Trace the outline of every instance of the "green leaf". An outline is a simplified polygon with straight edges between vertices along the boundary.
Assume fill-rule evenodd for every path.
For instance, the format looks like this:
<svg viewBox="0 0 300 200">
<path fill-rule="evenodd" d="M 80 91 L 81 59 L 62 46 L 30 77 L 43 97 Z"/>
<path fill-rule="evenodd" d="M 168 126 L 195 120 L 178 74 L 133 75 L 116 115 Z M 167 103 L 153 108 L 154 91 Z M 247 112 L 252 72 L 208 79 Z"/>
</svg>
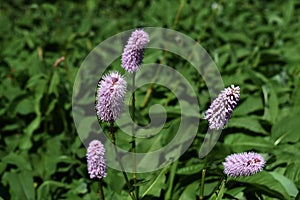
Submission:
<svg viewBox="0 0 300 200">
<path fill-rule="evenodd" d="M 293 17 L 294 16 L 294 12 L 295 2 L 292 0 L 290 1 L 288 1 L 284 2 L 283 6 L 280 8 L 282 8 L 282 12 L 285 24 L 287 25 Z"/>
<path fill-rule="evenodd" d="M 234 116 L 238 116 L 247 115 L 249 113 L 260 110 L 264 109 L 263 108 L 263 104 L 262 99 L 258 96 L 255 95 L 251 96 L 247 96 L 246 100 L 243 103 L 239 104 L 238 105 L 233 112 L 233 118 Z"/>
<path fill-rule="evenodd" d="M 166 177 L 166 175 L 165 175 L 169 168 L 167 167 L 163 169 L 158 173 L 151 178 L 151 181 L 147 182 L 145 185 L 141 185 L 140 188 L 141 198 L 142 198 L 147 195 L 158 197 L 160 196 L 161 192 L 165 187 Z"/>
<path fill-rule="evenodd" d="M 258 118 L 252 117 L 241 117 L 237 118 L 231 118 L 227 126 L 230 127 L 243 128 L 254 132 L 261 133 L 266 135 L 268 134 L 260 124 Z"/>
<path fill-rule="evenodd" d="M 279 107 L 278 98 L 276 92 L 272 84 L 271 83 L 267 83 L 269 84 L 263 86 L 262 89 L 264 96 L 265 105 L 265 109 L 263 119 L 265 119 L 269 121 L 274 124 L 276 120 L 279 111 Z"/>
<path fill-rule="evenodd" d="M 298 113 L 300 109 L 299 110 L 300 106 L 299 104 L 300 94 L 300 77 L 298 76 L 295 81 L 295 89 L 294 87 L 293 92 L 291 97 L 291 101 L 293 105 L 293 111 L 298 109 Z"/>
<path fill-rule="evenodd" d="M 299 189 L 300 183 L 300 163 L 298 162 L 296 162 L 294 163 L 289 164 L 286 168 L 285 173 L 284 175 L 291 180 L 293 180 L 295 184 L 296 182 Z"/>
<path fill-rule="evenodd" d="M 53 99 L 50 103 L 45 114 L 47 116 L 49 116 L 52 111 L 53 111 L 55 107 L 58 102 L 58 99 Z"/>
<path fill-rule="evenodd" d="M 38 187 L 37 192 L 37 198 L 38 200 L 49 199 L 49 196 L 53 195 L 50 193 L 55 189 L 63 188 L 67 188 L 66 184 L 56 181 L 50 180 L 46 180 Z"/>
<path fill-rule="evenodd" d="M 293 145 L 287 144 L 281 144 L 275 147 L 273 151 L 272 150 L 272 154 L 274 154 L 277 159 L 273 162 L 268 164 L 266 167 L 268 167 L 271 169 L 275 166 L 277 166 L 281 164 L 290 164 L 295 162 L 295 158 L 296 158 L 300 157 L 300 153 L 299 148 L 300 150 L 300 144 L 298 143 L 297 143 Z"/>
<path fill-rule="evenodd" d="M 236 197 L 240 195 L 243 191 L 244 190 L 247 188 L 243 186 L 244 187 L 235 187 L 231 189 L 227 189 L 226 194 L 233 196 L 231 197 Z"/>
<path fill-rule="evenodd" d="M 241 133 L 233 133 L 235 134 L 226 135 L 224 141 L 225 144 L 230 146 L 234 151 L 239 152 L 247 151 L 255 149 L 255 150 L 262 151 L 269 151 L 273 149 L 274 148 L 274 144 L 271 142 L 270 142 L 268 138 L 264 138 L 256 136 L 251 136 Z"/>
<path fill-rule="evenodd" d="M 227 180 L 223 179 L 220 186 L 219 185 L 219 189 L 216 191 L 214 193 L 210 198 L 210 200 L 222 200 L 225 192 L 226 192 L 226 190 L 225 185 L 226 181 Z"/>
<path fill-rule="evenodd" d="M 56 95 L 54 96 L 59 96 L 59 92 L 58 87 L 59 89 L 60 78 L 58 72 L 58 70 L 54 70 L 53 75 L 52 75 L 48 91 L 49 94 L 53 93 L 54 94 Z"/>
<path fill-rule="evenodd" d="M 293 114 L 295 115 L 288 116 L 284 118 L 283 118 L 274 125 L 271 130 L 271 136 L 276 145 L 283 142 L 284 143 L 290 142 L 295 143 L 299 141 L 300 139 L 300 135 L 298 131 L 299 130 L 299 126 L 300 118 L 298 114 Z"/>
<path fill-rule="evenodd" d="M 32 168 L 30 164 L 27 159 L 20 155 L 18 155 L 15 153 L 12 152 L 10 153 L 6 156 L 3 159 L 2 157 L 2 162 L 5 163 L 15 165 L 20 169 L 23 170 L 32 170 Z"/>
<path fill-rule="evenodd" d="M 282 186 L 283 186 L 289 195 L 289 196 L 293 197 L 297 197 L 296 196 L 298 192 L 298 190 L 294 183 L 289 179 L 281 174 L 280 174 L 276 172 L 270 172 L 270 173 L 276 180 L 280 182 Z"/>
<path fill-rule="evenodd" d="M 87 184 L 85 180 L 85 179 L 82 178 L 78 180 L 73 180 L 72 183 L 72 190 L 71 188 L 70 193 L 75 194 L 84 194 L 88 192 L 87 188 Z"/>
<path fill-rule="evenodd" d="M 202 168 L 203 170 L 204 164 L 205 163 L 197 163 L 199 164 L 190 165 L 180 168 L 176 171 L 176 174 L 183 175 L 188 175 L 197 173 L 201 172 Z"/>
<path fill-rule="evenodd" d="M 14 171 L 10 172 L 5 172 L 5 174 L 3 176 L 4 181 L 6 181 L 10 186 L 10 191 L 12 199 L 33 199 L 31 200 L 35 199 L 35 193 L 33 179 L 32 174 L 27 171 L 23 171 L 19 173 L 18 173 Z"/>
<path fill-rule="evenodd" d="M 179 199 L 180 200 L 189 200 L 196 199 L 197 192 L 199 189 L 199 187 L 200 183 L 198 182 L 193 182 L 187 186 L 185 186 L 183 191 Z"/>
<path fill-rule="evenodd" d="M 34 112 L 33 100 L 31 97 L 28 97 L 23 99 L 17 104 L 16 109 L 15 107 L 17 113 L 24 115 L 26 115 Z"/>
<path fill-rule="evenodd" d="M 290 197 L 284 186 L 283 186 L 281 182 L 276 179 L 275 179 L 273 175 L 265 171 L 262 171 L 255 175 L 251 176 L 243 177 L 239 177 L 234 179 L 230 179 L 230 180 L 234 180 L 238 182 L 249 184 L 251 185 L 256 193 L 265 193 L 273 197 L 281 199 L 290 199 Z"/>
<path fill-rule="evenodd" d="M 103 180 L 107 183 L 108 187 L 109 190 L 117 193 L 120 194 L 124 187 L 127 187 L 126 184 L 124 177 L 121 172 L 113 169 L 109 169 L 107 172 L 107 176 Z"/>
<path fill-rule="evenodd" d="M 31 137 L 34 131 L 38 129 L 40 125 L 41 121 L 41 116 L 38 115 L 24 130 L 24 134 L 25 133 L 24 137 L 22 137 L 20 144 L 20 148 L 23 149 L 27 149 L 31 148 L 32 144 Z"/>
</svg>

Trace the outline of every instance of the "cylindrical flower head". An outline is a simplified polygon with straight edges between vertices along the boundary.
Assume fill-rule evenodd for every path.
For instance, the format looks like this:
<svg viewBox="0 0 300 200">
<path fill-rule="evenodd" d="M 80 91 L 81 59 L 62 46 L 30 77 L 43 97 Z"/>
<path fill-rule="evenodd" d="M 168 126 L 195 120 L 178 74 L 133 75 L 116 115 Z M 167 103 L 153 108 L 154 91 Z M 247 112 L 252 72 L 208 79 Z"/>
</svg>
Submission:
<svg viewBox="0 0 300 200">
<path fill-rule="evenodd" d="M 149 36 L 144 30 L 138 29 L 133 32 L 128 40 L 127 44 L 124 49 L 124 51 L 122 55 L 122 62 L 121 66 L 127 71 L 130 73 L 136 72 L 140 67 L 141 66 L 144 52 L 144 50 L 149 42 Z"/>
<path fill-rule="evenodd" d="M 87 150 L 87 162 L 88 172 L 90 176 L 91 179 L 96 178 L 101 179 L 107 175 L 106 170 L 105 154 L 105 150 L 103 145 L 100 141 L 96 140 L 92 140 L 94 141 L 91 141 Z"/>
<path fill-rule="evenodd" d="M 224 173 L 232 177 L 247 176 L 255 174 L 261 171 L 262 171 L 263 168 L 265 164 L 265 160 L 264 159 L 260 154 L 252 152 L 243 152 L 245 153 L 232 154 L 226 157 L 225 162 L 223 162 L 224 168 Z"/>
<path fill-rule="evenodd" d="M 233 111 L 236 106 L 239 99 L 240 94 L 240 90 L 239 86 L 235 87 L 234 85 L 230 85 L 232 86 L 224 89 L 212 103 L 209 108 L 206 112 L 205 119 L 208 120 L 210 130 L 211 129 L 223 129 L 224 127 L 227 123 Z"/>
<path fill-rule="evenodd" d="M 95 107 L 98 118 L 103 121 L 112 122 L 116 120 L 120 115 L 122 111 L 122 108 L 127 84 L 122 75 L 121 75 L 117 72 L 112 72 L 107 75 L 106 74 L 98 84 Z"/>
</svg>

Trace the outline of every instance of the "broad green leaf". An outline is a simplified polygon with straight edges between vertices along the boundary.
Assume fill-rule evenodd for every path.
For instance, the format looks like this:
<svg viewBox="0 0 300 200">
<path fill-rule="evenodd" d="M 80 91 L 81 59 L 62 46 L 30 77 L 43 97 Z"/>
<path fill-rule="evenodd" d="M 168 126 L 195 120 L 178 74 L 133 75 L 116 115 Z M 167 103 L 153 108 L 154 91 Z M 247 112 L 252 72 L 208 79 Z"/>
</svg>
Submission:
<svg viewBox="0 0 300 200">
<path fill-rule="evenodd" d="M 194 182 L 184 187 L 185 188 L 182 193 L 179 199 L 180 200 L 189 200 L 196 199 L 196 196 L 199 189 L 199 184 L 200 186 L 199 182 Z"/>
<path fill-rule="evenodd" d="M 12 171 L 10 172 L 5 172 L 5 174 L 3 176 L 4 181 L 6 181 L 9 185 L 11 195 L 12 199 L 35 199 L 35 192 L 34 187 L 33 178 L 30 172 L 26 171 L 21 171 L 23 172 L 17 173 L 16 171 Z"/>
<path fill-rule="evenodd" d="M 236 197 L 242 193 L 246 188 L 247 187 L 243 186 L 241 187 L 235 187 L 231 189 L 227 189 L 225 193 L 232 196 L 232 197 Z"/>
<path fill-rule="evenodd" d="M 251 150 L 268 151 L 272 150 L 274 148 L 274 144 L 271 142 L 270 142 L 268 138 L 264 138 L 256 136 L 251 136 L 241 133 L 233 133 L 235 134 L 226 135 L 224 141 L 225 144 L 230 146 L 234 151 L 239 152 L 247 151 Z"/>
<path fill-rule="evenodd" d="M 77 31 L 80 35 L 84 35 L 88 33 L 87 32 L 91 30 L 92 22 L 93 21 L 91 17 L 89 16 L 85 16 L 84 18 L 83 16 L 80 26 L 79 26 Z"/>
<path fill-rule="evenodd" d="M 295 81 L 295 87 L 292 94 L 292 98 L 291 100 L 294 106 L 295 107 L 299 107 L 300 91 L 300 77 L 297 77 Z"/>
<path fill-rule="evenodd" d="M 24 94 L 24 91 L 20 88 L 10 79 L 5 79 L 1 81 L 1 85 L 3 92 L 3 94 L 1 94 L 1 98 L 5 97 L 6 98 L 11 102 L 14 99 L 19 96 Z"/>
<path fill-rule="evenodd" d="M 122 172 L 112 169 L 108 169 L 107 172 L 107 176 L 102 180 L 107 183 L 108 187 L 109 190 L 117 193 L 120 194 L 123 189 L 124 188 L 128 188 L 127 186 L 123 175 Z"/>
<path fill-rule="evenodd" d="M 284 23 L 287 25 L 293 17 L 295 8 L 295 1 L 291 0 L 292 1 L 287 1 L 283 4 L 282 8 L 282 12 L 284 20 Z"/>
<path fill-rule="evenodd" d="M 147 195 L 153 196 L 155 197 L 159 197 L 161 193 L 161 191 L 165 188 L 166 176 L 166 172 L 168 171 L 168 167 L 167 167 L 163 169 L 158 173 L 157 171 L 156 175 L 153 176 L 150 181 L 145 184 L 140 186 L 140 188 L 141 198 L 142 198 Z"/>
<path fill-rule="evenodd" d="M 56 181 L 50 180 L 45 180 L 37 189 L 37 198 L 38 200 L 49 199 L 49 196 L 51 196 L 51 191 L 52 191 L 56 189 L 62 188 L 66 189 L 67 188 L 67 184 Z"/>
<path fill-rule="evenodd" d="M 276 180 L 280 182 L 282 186 L 283 186 L 289 195 L 289 196 L 293 197 L 297 197 L 296 196 L 298 192 L 298 190 L 294 183 L 289 179 L 281 174 L 280 174 L 276 172 L 270 172 L 270 173 Z"/>
<path fill-rule="evenodd" d="M 300 118 L 298 114 L 294 114 L 285 118 L 283 118 L 279 121 L 272 127 L 271 134 L 272 139 L 275 143 L 276 145 L 280 143 L 285 143 L 289 142 L 294 143 L 298 142 L 300 140 L 299 127 Z"/>
<path fill-rule="evenodd" d="M 83 118 L 80 122 L 80 123 L 77 128 L 78 129 L 78 133 L 82 133 L 86 133 L 86 135 L 82 135 L 82 134 L 80 136 L 82 140 L 83 138 L 83 140 L 87 138 L 88 138 L 89 135 L 88 134 L 93 130 L 93 126 L 95 121 L 96 116 L 92 116 L 90 117 L 83 117 Z"/>
<path fill-rule="evenodd" d="M 87 188 L 87 184 L 85 180 L 82 178 L 78 180 L 73 180 L 72 183 L 72 190 L 71 188 L 70 193 L 77 194 L 84 194 L 88 192 Z"/>
<path fill-rule="evenodd" d="M 297 162 L 289 164 L 286 168 L 285 173 L 284 175 L 291 180 L 293 180 L 295 184 L 296 182 L 298 189 L 300 185 L 300 162 Z"/>
<path fill-rule="evenodd" d="M 17 113 L 24 115 L 26 115 L 34 112 L 34 108 L 33 103 L 32 105 L 33 99 L 30 97 L 28 97 L 23 99 L 17 104 L 16 109 L 15 107 Z"/>
<path fill-rule="evenodd" d="M 197 163 L 199 164 L 190 165 L 180 168 L 176 171 L 176 174 L 183 175 L 189 175 L 197 173 L 200 173 L 204 166 L 204 163 Z"/>
<path fill-rule="evenodd" d="M 272 154 L 274 154 L 277 159 L 273 162 L 268 164 L 266 167 L 268 167 L 272 169 L 275 166 L 277 166 L 281 164 L 289 164 L 294 163 L 297 158 L 300 157 L 300 153 L 299 148 L 300 150 L 300 144 L 298 143 L 297 143 L 293 145 L 285 144 L 280 144 L 273 149 Z"/>
<path fill-rule="evenodd" d="M 228 124 L 227 127 L 231 127 L 242 128 L 255 132 L 265 134 L 265 135 L 268 134 L 261 125 L 258 118 L 252 117 L 238 117 L 240 118 L 235 117 L 237 118 L 232 118 L 230 119 Z"/>
<path fill-rule="evenodd" d="M 276 198 L 283 199 L 289 199 L 290 197 L 284 186 L 283 186 L 281 182 L 276 179 L 269 173 L 265 171 L 263 171 L 252 176 L 244 177 L 240 177 L 233 179 L 229 179 L 246 184 L 249 184 L 254 188 L 257 193 L 266 193 L 271 196 Z"/>
<path fill-rule="evenodd" d="M 246 100 L 240 104 L 239 103 L 233 112 L 233 117 L 236 116 L 240 116 L 247 115 L 247 114 L 255 111 L 262 110 L 263 108 L 263 104 L 262 99 L 258 96 L 254 95 L 252 96 L 247 96 Z"/>
<path fill-rule="evenodd" d="M 218 190 L 214 192 L 214 193 L 210 198 L 210 200 L 222 200 L 225 192 L 226 192 L 226 190 L 225 186 L 226 180 L 224 180 L 226 179 L 222 180 L 221 184 L 218 189 Z"/>
<path fill-rule="evenodd" d="M 9 164 L 16 165 L 19 169 L 24 170 L 28 170 L 28 171 L 32 170 L 32 168 L 30 164 L 27 159 L 20 155 L 18 155 L 15 153 L 12 152 L 10 153 L 6 156 L 3 159 L 2 157 L 2 162 Z"/>
</svg>

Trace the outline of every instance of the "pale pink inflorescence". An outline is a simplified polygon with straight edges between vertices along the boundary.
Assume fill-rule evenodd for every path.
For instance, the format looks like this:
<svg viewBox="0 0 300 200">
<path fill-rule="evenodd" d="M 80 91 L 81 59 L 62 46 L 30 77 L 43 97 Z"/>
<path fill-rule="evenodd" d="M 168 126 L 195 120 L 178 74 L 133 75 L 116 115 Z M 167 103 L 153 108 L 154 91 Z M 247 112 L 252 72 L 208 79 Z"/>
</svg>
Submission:
<svg viewBox="0 0 300 200">
<path fill-rule="evenodd" d="M 137 71 L 140 67 L 141 66 L 143 57 L 144 51 L 149 42 L 149 35 L 145 31 L 141 29 L 138 29 L 133 32 L 128 40 L 127 44 L 124 49 L 122 56 L 122 61 L 121 65 L 124 69 L 130 73 L 133 73 Z"/>
<path fill-rule="evenodd" d="M 224 173 L 231 177 L 248 176 L 253 175 L 261 171 L 265 165 L 265 161 L 263 157 L 260 154 L 252 152 L 246 152 L 242 153 L 232 154 L 226 157 L 225 162 L 223 162 L 224 168 Z"/>
<path fill-rule="evenodd" d="M 240 94 L 240 90 L 239 86 L 237 86 L 231 85 L 231 86 L 224 89 L 212 103 L 209 108 L 206 112 L 205 117 L 206 120 L 208 120 L 210 130 L 211 129 L 223 129 L 227 123 L 233 111 L 236 106 L 239 99 Z"/>
<path fill-rule="evenodd" d="M 87 150 L 87 158 L 88 172 L 90 176 L 91 179 L 96 178 L 101 179 L 107 175 L 106 170 L 105 151 L 103 144 L 99 141 L 98 140 L 94 140 L 92 141 L 91 141 Z"/>
<path fill-rule="evenodd" d="M 95 104 L 96 113 L 99 119 L 103 121 L 110 122 L 114 122 L 120 115 L 122 111 L 123 104 L 124 98 L 126 91 L 126 86 L 127 84 L 123 76 L 121 75 L 117 72 L 112 72 L 107 75 L 106 74 L 98 84 L 98 86 L 96 98 L 96 106 Z"/>
</svg>

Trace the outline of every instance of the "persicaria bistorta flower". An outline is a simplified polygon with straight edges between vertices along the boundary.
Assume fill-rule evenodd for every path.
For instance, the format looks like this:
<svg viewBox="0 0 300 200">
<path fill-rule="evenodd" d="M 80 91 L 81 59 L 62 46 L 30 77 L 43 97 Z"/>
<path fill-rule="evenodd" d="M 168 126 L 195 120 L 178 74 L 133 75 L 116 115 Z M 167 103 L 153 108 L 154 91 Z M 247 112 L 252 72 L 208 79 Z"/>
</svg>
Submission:
<svg viewBox="0 0 300 200">
<path fill-rule="evenodd" d="M 127 71 L 130 73 L 136 72 L 140 67 L 141 66 L 143 57 L 144 51 L 149 42 L 149 36 L 145 31 L 141 29 L 138 29 L 133 32 L 128 40 L 127 44 L 124 49 L 124 51 L 122 55 L 122 62 L 121 66 Z"/>
<path fill-rule="evenodd" d="M 208 120 L 210 130 L 211 129 L 223 129 L 224 127 L 227 123 L 233 111 L 236 106 L 239 99 L 240 94 L 240 90 L 239 86 L 237 86 L 231 85 L 231 86 L 224 89 L 212 103 L 209 108 L 206 112 L 205 119 Z"/>
<path fill-rule="evenodd" d="M 223 162 L 224 168 L 224 173 L 232 177 L 247 176 L 249 176 L 257 173 L 261 171 L 265 165 L 265 161 L 263 157 L 260 154 L 252 152 L 246 152 L 242 153 L 232 154 L 226 157 L 225 162 Z"/>
<path fill-rule="evenodd" d="M 100 141 L 96 140 L 92 140 L 94 141 L 91 141 L 87 150 L 87 162 L 88 172 L 90 176 L 91 179 L 96 178 L 101 179 L 107 175 L 106 170 L 105 154 L 105 150 L 103 145 Z"/>
<path fill-rule="evenodd" d="M 122 75 L 121 75 L 117 72 L 112 72 L 107 75 L 104 76 L 100 82 L 99 80 L 96 98 L 96 103 L 95 105 L 96 113 L 99 119 L 103 121 L 112 122 L 116 120 L 120 115 L 122 111 L 122 109 L 126 88 L 127 83 L 126 82 Z"/>
</svg>

